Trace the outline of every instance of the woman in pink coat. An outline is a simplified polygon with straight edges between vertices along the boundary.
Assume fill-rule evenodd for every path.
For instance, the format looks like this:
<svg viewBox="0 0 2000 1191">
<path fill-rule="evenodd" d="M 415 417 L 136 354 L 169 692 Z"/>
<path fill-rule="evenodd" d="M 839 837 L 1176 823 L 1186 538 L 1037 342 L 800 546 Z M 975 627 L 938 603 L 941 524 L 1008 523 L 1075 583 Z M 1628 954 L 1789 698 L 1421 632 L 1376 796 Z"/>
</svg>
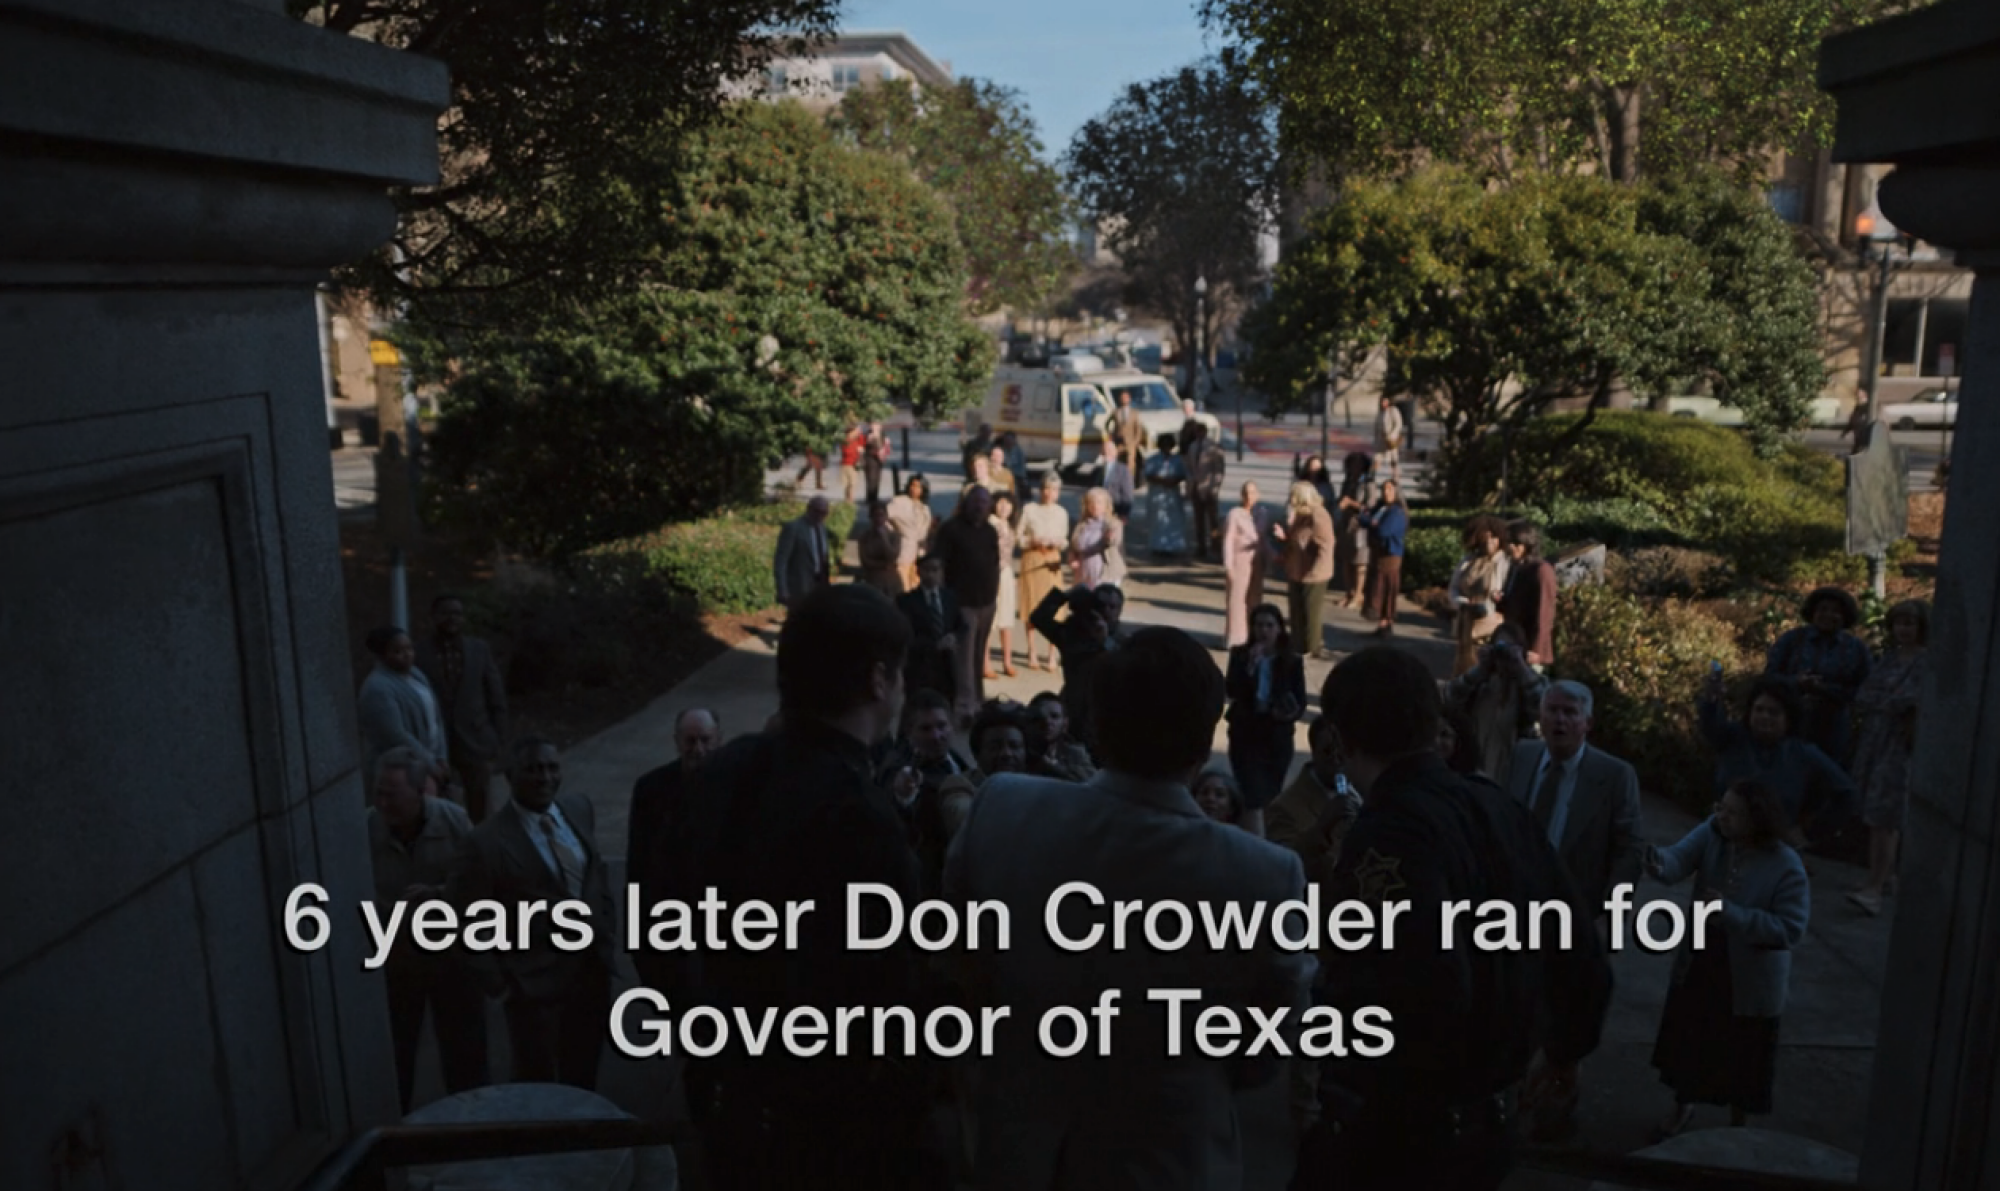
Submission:
<svg viewBox="0 0 2000 1191">
<path fill-rule="evenodd" d="M 1258 490 L 1254 483 L 1246 482 L 1241 488 L 1241 504 L 1230 511 L 1225 521 L 1222 553 L 1226 579 L 1226 609 L 1227 645 L 1232 648 L 1248 642 L 1251 611 L 1262 602 L 1264 567 L 1271 550 L 1267 543 L 1269 516 L 1258 504 Z"/>
</svg>

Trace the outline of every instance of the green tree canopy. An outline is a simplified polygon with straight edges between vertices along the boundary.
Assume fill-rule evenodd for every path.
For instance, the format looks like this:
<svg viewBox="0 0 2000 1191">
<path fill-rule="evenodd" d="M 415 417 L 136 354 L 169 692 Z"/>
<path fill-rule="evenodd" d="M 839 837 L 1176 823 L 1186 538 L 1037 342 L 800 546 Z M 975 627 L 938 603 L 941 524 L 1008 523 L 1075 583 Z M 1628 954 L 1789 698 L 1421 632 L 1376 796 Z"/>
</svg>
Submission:
<svg viewBox="0 0 2000 1191">
<path fill-rule="evenodd" d="M 766 461 L 807 448 L 827 449 L 850 420 L 883 413 L 891 397 L 907 399 L 922 417 L 943 413 L 971 397 L 990 369 L 993 346 L 964 313 L 965 262 L 946 207 L 898 161 L 838 144 L 824 125 L 795 104 L 749 103 L 687 140 L 674 168 L 642 205 L 645 247 L 629 285 L 566 313 L 563 323 L 524 339 L 488 339 L 447 389 L 440 426 L 429 440 L 439 489 L 446 502 L 518 546 L 556 557 L 756 494 Z"/>
<path fill-rule="evenodd" d="M 1065 162 L 1072 189 L 1122 263 L 1127 280 L 1127 304 L 1170 318 L 1180 343 L 1196 343 L 1196 280 L 1205 277 L 1209 290 L 1200 342 L 1213 349 L 1217 332 L 1261 286 L 1260 238 L 1275 225 L 1279 183 L 1275 138 L 1267 109 L 1235 81 L 1225 64 L 1211 60 L 1129 88 L 1104 114 L 1088 122 L 1074 137 Z"/>
<path fill-rule="evenodd" d="M 970 271 L 967 298 L 975 314 L 1000 308 L 1037 309 L 1077 267 L 1074 253 L 1065 242 L 1071 217 L 1058 170 L 1044 160 L 1034 124 L 1018 93 L 982 80 L 962 79 L 949 86 L 918 89 L 910 80 L 892 81 L 848 92 L 828 119 L 837 132 L 857 146 L 900 158 L 951 206 Z"/>
<path fill-rule="evenodd" d="M 1543 0 L 1529 5 L 1505 0 L 1200 0 L 1204 22 L 1240 43 L 1245 72 L 1280 106 L 1283 142 L 1299 161 L 1321 161 L 1338 176 L 1407 169 L 1425 161 L 1453 161 L 1505 178 L 1531 170 L 1570 170 L 1586 164 L 1618 181 L 1675 174 L 1696 165 L 1723 165 L 1754 176 L 1769 153 L 1827 135 L 1831 102 L 1814 84 L 1818 45 L 1823 36 L 1925 0 Z"/>
<path fill-rule="evenodd" d="M 386 303 L 437 306 L 436 320 L 505 326 L 598 285 L 633 248 L 617 180 L 661 152 L 661 128 L 691 126 L 721 110 L 729 81 L 757 74 L 771 57 L 833 33 L 839 0 L 514 0 L 476 4 L 461 0 L 286 0 L 292 14 L 334 30 L 442 60 L 450 69 L 454 104 L 439 127 L 444 184 L 397 193 L 401 217 L 392 245 L 349 273 L 348 279 Z M 542 218 L 541 208 L 552 201 L 564 207 L 561 221 Z"/>
<path fill-rule="evenodd" d="M 1591 177 L 1541 176 L 1495 191 L 1457 170 L 1437 167 L 1396 183 L 1355 183 L 1312 217 L 1306 238 L 1281 262 L 1272 296 L 1245 320 L 1252 351 L 1245 378 L 1282 408 L 1301 403 L 1332 360 L 1353 365 L 1377 349 L 1388 353 L 1391 390 L 1425 397 L 1444 424 L 1444 495 L 1463 503 L 1487 497 L 1454 462 L 1490 431 L 1510 434 L 1564 396 L 1589 396 L 1598 408 L 1620 381 L 1645 394 L 1706 378 L 1724 400 L 1740 407 L 1765 444 L 1799 424 L 1820 382 L 1811 277 L 1775 215 L 1719 182 L 1671 190 L 1622 187 Z"/>
</svg>

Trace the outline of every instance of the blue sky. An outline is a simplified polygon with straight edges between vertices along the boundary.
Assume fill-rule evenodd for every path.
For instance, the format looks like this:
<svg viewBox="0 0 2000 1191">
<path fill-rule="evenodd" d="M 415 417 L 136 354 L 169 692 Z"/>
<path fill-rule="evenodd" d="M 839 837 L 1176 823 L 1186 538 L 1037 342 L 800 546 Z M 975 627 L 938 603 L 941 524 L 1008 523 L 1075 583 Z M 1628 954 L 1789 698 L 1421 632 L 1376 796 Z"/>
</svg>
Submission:
<svg viewBox="0 0 2000 1191">
<path fill-rule="evenodd" d="M 1020 91 L 1052 159 L 1060 156 L 1076 129 L 1106 108 L 1126 85 L 1152 78 L 1195 60 L 1220 44 L 1211 39 L 1206 43 L 1191 0 L 845 0 L 841 26 L 852 31 L 902 31 L 935 59 L 948 61 L 955 76 L 984 78 Z"/>
</svg>

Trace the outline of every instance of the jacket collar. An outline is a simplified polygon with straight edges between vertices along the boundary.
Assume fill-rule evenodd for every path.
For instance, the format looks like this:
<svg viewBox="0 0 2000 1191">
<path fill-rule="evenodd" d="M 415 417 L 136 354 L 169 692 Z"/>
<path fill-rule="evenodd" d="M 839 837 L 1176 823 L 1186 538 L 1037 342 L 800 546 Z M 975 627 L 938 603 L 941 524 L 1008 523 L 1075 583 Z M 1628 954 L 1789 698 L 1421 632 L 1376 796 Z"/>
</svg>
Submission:
<svg viewBox="0 0 2000 1191">
<path fill-rule="evenodd" d="M 1162 811 L 1198 818 L 1206 817 L 1194 800 L 1187 786 L 1170 780 L 1145 778 L 1130 774 L 1100 769 L 1087 784 L 1122 800 Z"/>
</svg>

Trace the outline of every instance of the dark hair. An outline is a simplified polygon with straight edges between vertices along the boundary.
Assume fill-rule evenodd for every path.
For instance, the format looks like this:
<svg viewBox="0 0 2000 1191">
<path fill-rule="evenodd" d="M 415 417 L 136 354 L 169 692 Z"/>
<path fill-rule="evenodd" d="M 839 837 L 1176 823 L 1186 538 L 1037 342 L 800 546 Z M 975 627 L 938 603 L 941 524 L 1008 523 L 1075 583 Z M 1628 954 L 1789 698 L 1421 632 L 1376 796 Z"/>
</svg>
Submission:
<svg viewBox="0 0 2000 1191">
<path fill-rule="evenodd" d="M 983 706 L 975 717 L 969 731 L 969 744 L 976 760 L 980 752 L 985 734 L 995 730 L 1012 728 L 1021 732 L 1025 742 L 1028 734 L 1027 720 L 1019 705 L 990 701 Z"/>
<path fill-rule="evenodd" d="M 1219 782 L 1226 793 L 1230 814 L 1229 823 L 1239 824 L 1246 809 L 1241 787 L 1230 773 L 1221 769 L 1208 769 L 1197 775 L 1190 789 L 1190 795 L 1197 794 L 1202 787 L 1212 782 Z"/>
<path fill-rule="evenodd" d="M 1526 558 L 1534 558 L 1539 556 L 1541 541 L 1540 530 L 1531 522 L 1524 519 L 1509 522 L 1505 541 L 1525 547 Z"/>
<path fill-rule="evenodd" d="M 1507 522 L 1492 514 L 1480 514 L 1473 517 L 1465 526 L 1462 533 L 1462 545 L 1468 552 L 1477 547 L 1479 538 L 1485 534 L 1491 533 L 1498 542 L 1505 543 L 1509 538 L 1509 528 Z"/>
<path fill-rule="evenodd" d="M 1502 633 L 1507 634 L 1519 646 L 1525 649 L 1528 643 L 1526 639 L 1525 631 L 1517 621 L 1504 621 L 1496 627 L 1487 639 L 1489 644 L 1497 643 Z"/>
<path fill-rule="evenodd" d="M 1373 459 L 1367 452 L 1355 451 L 1347 454 L 1343 459 L 1343 471 L 1349 478 L 1356 478 L 1366 475 L 1373 469 Z"/>
<path fill-rule="evenodd" d="M 1290 652 L 1290 641 L 1288 628 L 1284 614 L 1274 603 L 1261 603 L 1250 611 L 1249 623 L 1253 636 L 1256 621 L 1259 616 L 1268 616 L 1275 619 L 1278 626 L 1277 651 L 1281 653 Z"/>
<path fill-rule="evenodd" d="M 457 602 L 463 605 L 464 601 L 460 595 L 454 592 L 444 592 L 436 595 L 431 602 L 430 606 L 433 612 L 446 602 Z"/>
<path fill-rule="evenodd" d="M 512 742 L 508 754 L 510 766 L 519 764 L 528 753 L 543 748 L 548 748 L 560 752 L 559 746 L 552 740 L 544 736 L 530 734 L 519 737 Z"/>
<path fill-rule="evenodd" d="M 1061 697 L 1058 693 L 1050 691 L 1043 691 L 1033 696 L 1028 702 L 1026 706 L 1031 710 L 1048 702 L 1061 703 Z"/>
<path fill-rule="evenodd" d="M 1801 618 L 1809 623 L 1813 620 L 1820 605 L 1830 599 L 1838 604 L 1843 620 L 1843 628 L 1851 630 L 1860 622 L 1860 611 L 1858 603 L 1852 594 L 1839 586 L 1827 585 L 1815 589 L 1807 595 L 1801 606 Z"/>
<path fill-rule="evenodd" d="M 1155 445 L 1158 452 L 1164 454 L 1173 452 L 1180 441 L 1176 434 L 1170 432 L 1160 434 L 1156 439 Z"/>
<path fill-rule="evenodd" d="M 935 552 L 929 552 L 921 556 L 916 565 L 920 568 L 934 563 L 940 566 L 945 564 L 944 556 Z"/>
<path fill-rule="evenodd" d="M 951 702 L 943 694 L 928 688 L 921 688 L 907 694 L 901 715 L 901 724 L 906 727 L 920 713 L 939 711 L 951 712 Z"/>
<path fill-rule="evenodd" d="M 1803 707 L 1796 685 L 1789 679 L 1781 676 L 1767 674 L 1759 676 L 1751 685 L 1743 703 L 1743 715 L 1747 724 L 1751 708 L 1760 697 L 1769 696 L 1778 701 L 1783 709 L 1787 722 L 1787 735 L 1796 735 L 1802 727 Z"/>
<path fill-rule="evenodd" d="M 903 485 L 903 493 L 907 494 L 908 489 L 912 484 L 919 485 L 923 499 L 928 500 L 931 492 L 931 487 L 927 478 L 922 473 L 912 473 L 905 481 Z"/>
<path fill-rule="evenodd" d="M 1729 786 L 1724 795 L 1734 794 L 1743 801 L 1748 812 L 1751 846 L 1764 849 L 1772 848 L 1784 837 L 1787 826 L 1787 815 L 1775 790 L 1763 782 L 1753 779 L 1738 779 Z"/>
<path fill-rule="evenodd" d="M 1898 619 L 1909 619 L 1917 626 L 1917 645 L 1927 645 L 1930 614 L 1929 602 L 1919 599 L 1910 599 L 1898 603 L 1889 610 L 1884 621 L 1885 628 L 1890 632 L 1893 644 L 1893 626 Z"/>
<path fill-rule="evenodd" d="M 1388 646 L 1372 646 L 1352 655 L 1334 667 L 1322 684 L 1321 711 L 1340 733 L 1345 750 L 1387 759 L 1435 750 L 1442 707 L 1436 681 L 1427 667 L 1413 655 Z"/>
<path fill-rule="evenodd" d="M 1074 619 L 1085 615 L 1094 614 L 1103 615 L 1101 600 L 1093 588 L 1078 587 L 1070 590 L 1066 598 L 1070 618 Z"/>
<path fill-rule="evenodd" d="M 1451 728 L 1453 735 L 1453 750 L 1445 759 L 1449 768 L 1461 775 L 1478 774 L 1482 761 L 1476 727 L 1469 715 L 1455 707 L 1445 706 L 1442 711 L 1442 722 Z"/>
<path fill-rule="evenodd" d="M 1183 630 L 1158 626 L 1142 629 L 1117 649 L 1110 650 L 1092 665 L 1088 676 L 1093 744 L 1106 767 L 1146 778 L 1178 778 L 1197 767 L 1210 755 L 1213 733 L 1225 704 L 1225 678 L 1207 651 Z"/>
<path fill-rule="evenodd" d="M 848 584 L 817 588 L 790 612 L 781 630 L 777 650 L 778 687 L 782 711 L 817 720 L 837 716 L 868 702 L 872 672 L 877 665 L 900 672 L 913 635 L 909 621 L 880 590 L 863 584 Z"/>
<path fill-rule="evenodd" d="M 403 628 L 395 626 L 381 626 L 370 631 L 365 639 L 365 646 L 371 654 L 379 658 L 383 656 L 391 643 L 396 637 L 408 635 Z"/>
</svg>

